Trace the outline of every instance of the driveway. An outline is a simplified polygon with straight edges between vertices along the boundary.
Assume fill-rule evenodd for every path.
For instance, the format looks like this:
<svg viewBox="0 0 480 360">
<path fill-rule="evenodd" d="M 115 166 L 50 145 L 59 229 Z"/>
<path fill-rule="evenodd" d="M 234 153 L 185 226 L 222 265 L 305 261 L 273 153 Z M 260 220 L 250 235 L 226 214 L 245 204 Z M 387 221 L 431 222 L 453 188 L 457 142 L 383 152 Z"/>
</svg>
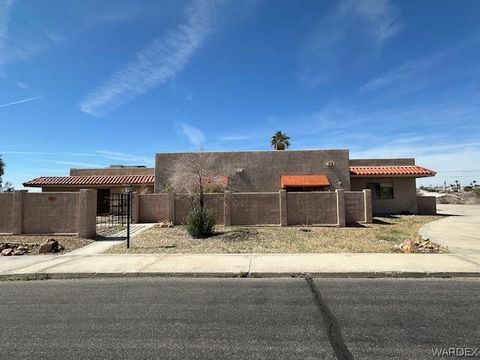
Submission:
<svg viewBox="0 0 480 360">
<path fill-rule="evenodd" d="M 432 241 L 448 247 L 451 252 L 465 255 L 474 254 L 480 254 L 480 205 L 459 205 L 443 204 L 438 206 L 438 213 L 445 215 L 453 215 L 440 220 L 425 224 L 419 231 L 420 235 L 424 238 L 428 238 Z"/>
</svg>

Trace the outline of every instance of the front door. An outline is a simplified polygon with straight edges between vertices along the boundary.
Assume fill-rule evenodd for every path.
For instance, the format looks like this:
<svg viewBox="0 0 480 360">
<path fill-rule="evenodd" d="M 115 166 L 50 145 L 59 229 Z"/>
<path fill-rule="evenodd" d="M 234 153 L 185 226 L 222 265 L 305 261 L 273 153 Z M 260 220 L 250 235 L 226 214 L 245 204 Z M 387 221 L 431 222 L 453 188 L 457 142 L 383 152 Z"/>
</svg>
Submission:
<svg viewBox="0 0 480 360">
<path fill-rule="evenodd" d="M 110 189 L 98 189 L 97 192 L 97 215 L 105 214 L 109 214 L 110 210 Z"/>
</svg>

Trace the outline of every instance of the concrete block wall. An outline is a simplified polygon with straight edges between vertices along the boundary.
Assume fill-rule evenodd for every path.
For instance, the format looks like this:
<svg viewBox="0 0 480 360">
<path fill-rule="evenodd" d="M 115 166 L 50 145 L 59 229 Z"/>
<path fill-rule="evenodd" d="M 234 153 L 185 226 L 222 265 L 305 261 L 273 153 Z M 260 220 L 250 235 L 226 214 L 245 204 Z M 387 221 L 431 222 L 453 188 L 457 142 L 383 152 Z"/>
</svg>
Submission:
<svg viewBox="0 0 480 360">
<path fill-rule="evenodd" d="M 372 223 L 370 190 L 351 192 L 345 192 L 342 188 L 332 192 L 288 192 L 282 190 L 278 192 L 232 193 L 228 190 L 224 193 L 205 194 L 205 205 L 214 215 L 217 225 L 324 225 L 343 226 L 358 223 Z M 192 197 L 185 194 L 149 194 L 147 195 L 135 195 L 133 203 L 134 222 L 156 222 L 166 220 L 172 221 L 176 224 L 183 224 L 186 217 L 192 206 Z"/>
<path fill-rule="evenodd" d="M 81 190 L 78 192 L 69 192 L 63 193 L 59 192 L 49 193 L 29 193 L 23 189 L 19 191 L 15 191 L 7 196 L 0 194 L 0 233 L 5 233 L 17 235 L 22 234 L 74 234 L 81 237 L 90 238 L 94 237 L 96 233 L 96 190 Z"/>
<path fill-rule="evenodd" d="M 437 215 L 436 198 L 435 196 L 417 196 L 417 211 L 419 215 Z"/>
</svg>

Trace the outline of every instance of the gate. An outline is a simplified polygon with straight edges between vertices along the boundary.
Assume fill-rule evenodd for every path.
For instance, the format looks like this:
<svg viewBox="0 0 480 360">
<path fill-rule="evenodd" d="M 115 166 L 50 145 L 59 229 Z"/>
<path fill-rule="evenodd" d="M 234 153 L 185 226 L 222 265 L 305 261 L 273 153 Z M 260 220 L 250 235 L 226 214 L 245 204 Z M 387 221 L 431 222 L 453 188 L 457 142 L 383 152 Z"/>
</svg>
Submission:
<svg viewBox="0 0 480 360">
<path fill-rule="evenodd" d="M 131 192 L 126 193 L 112 193 L 104 198 L 102 206 L 97 208 L 98 214 L 97 212 L 96 223 L 97 232 L 104 233 L 107 237 L 126 229 L 125 237 L 127 240 L 127 245 L 129 248 L 131 218 L 132 214 L 131 207 Z"/>
</svg>

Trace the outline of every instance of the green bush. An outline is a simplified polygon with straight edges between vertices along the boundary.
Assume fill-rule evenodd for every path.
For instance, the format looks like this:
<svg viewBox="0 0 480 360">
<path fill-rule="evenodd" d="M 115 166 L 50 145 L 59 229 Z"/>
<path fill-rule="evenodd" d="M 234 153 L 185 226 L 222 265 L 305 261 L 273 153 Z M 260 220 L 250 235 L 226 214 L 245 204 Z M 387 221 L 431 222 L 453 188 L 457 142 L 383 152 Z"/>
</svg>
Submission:
<svg viewBox="0 0 480 360">
<path fill-rule="evenodd" d="M 204 208 L 194 207 L 189 213 L 186 218 L 185 222 L 188 233 L 194 238 L 207 238 L 213 235 L 214 231 L 215 221 L 213 215 L 208 211 Z"/>
</svg>

